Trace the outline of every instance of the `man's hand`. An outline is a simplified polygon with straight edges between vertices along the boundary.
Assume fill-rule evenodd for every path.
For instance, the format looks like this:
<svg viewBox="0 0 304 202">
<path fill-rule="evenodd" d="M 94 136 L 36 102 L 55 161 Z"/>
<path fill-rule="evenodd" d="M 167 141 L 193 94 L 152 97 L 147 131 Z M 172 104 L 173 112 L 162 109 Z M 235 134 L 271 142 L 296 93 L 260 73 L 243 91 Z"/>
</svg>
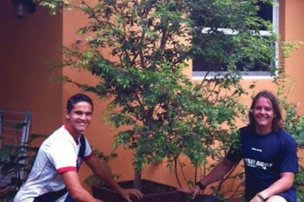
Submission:
<svg viewBox="0 0 304 202">
<path fill-rule="evenodd" d="M 179 191 L 189 195 L 193 200 L 200 192 L 201 191 L 199 186 L 197 185 L 193 186 L 192 188 L 188 189 L 177 189 L 177 191 Z"/>
<path fill-rule="evenodd" d="M 105 183 L 115 190 L 118 194 L 119 193 L 126 201 L 131 202 L 133 201 L 129 198 L 132 196 L 133 196 L 138 199 L 142 199 L 143 197 L 143 195 L 139 190 L 135 189 L 125 189 L 121 188 L 119 184 L 114 180 L 113 180 L 111 175 L 107 169 L 105 165 L 105 162 L 101 160 L 95 156 L 93 156 L 90 158 L 85 160 L 86 163 L 97 175 L 98 176 L 105 181 Z"/>
<path fill-rule="evenodd" d="M 133 201 L 129 198 L 132 196 L 136 197 L 139 200 L 143 198 L 143 195 L 139 190 L 135 189 L 121 189 L 120 191 L 120 195 L 122 196 L 122 199 L 123 197 L 126 201 L 131 202 Z"/>
</svg>

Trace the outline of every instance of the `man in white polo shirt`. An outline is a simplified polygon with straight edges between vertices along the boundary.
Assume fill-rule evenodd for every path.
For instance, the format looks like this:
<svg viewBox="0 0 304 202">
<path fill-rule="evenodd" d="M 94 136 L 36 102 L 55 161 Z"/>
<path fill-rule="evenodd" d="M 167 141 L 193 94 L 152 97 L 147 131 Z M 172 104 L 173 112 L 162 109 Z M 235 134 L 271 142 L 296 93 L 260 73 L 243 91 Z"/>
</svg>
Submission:
<svg viewBox="0 0 304 202">
<path fill-rule="evenodd" d="M 37 155 L 35 162 L 27 180 L 22 186 L 15 197 L 13 202 L 67 202 L 76 201 L 95 202 L 100 200 L 96 199 L 82 187 L 77 172 L 82 160 L 101 178 L 110 186 L 114 189 L 127 201 L 131 202 L 130 196 L 132 195 L 139 199 L 142 198 L 142 193 L 135 189 L 124 189 L 117 184 L 111 177 L 106 168 L 104 163 L 92 154 L 92 150 L 88 141 L 84 136 L 83 133 L 90 124 L 93 110 L 93 102 L 89 97 L 83 94 L 75 94 L 67 101 L 66 116 L 66 120 L 65 125 L 56 130 L 53 134 L 46 139 L 41 146 Z"/>
</svg>

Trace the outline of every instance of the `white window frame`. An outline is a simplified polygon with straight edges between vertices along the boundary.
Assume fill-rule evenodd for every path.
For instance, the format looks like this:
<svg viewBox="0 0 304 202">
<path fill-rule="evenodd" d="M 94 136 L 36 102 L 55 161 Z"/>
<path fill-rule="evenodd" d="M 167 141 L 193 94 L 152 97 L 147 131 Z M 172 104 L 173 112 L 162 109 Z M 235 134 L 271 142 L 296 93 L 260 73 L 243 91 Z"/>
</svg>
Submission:
<svg viewBox="0 0 304 202">
<path fill-rule="evenodd" d="M 242 77 L 243 80 L 249 80 L 253 79 L 257 80 L 272 79 L 270 72 L 266 71 L 249 71 L 245 73 L 247 74 L 243 74 Z M 193 71 L 193 68 L 192 71 L 192 79 L 195 80 L 210 79 L 214 78 L 214 76 L 218 76 L 219 72 L 213 71 Z M 274 0 L 273 9 L 272 7 L 273 13 L 272 19 L 273 29 L 274 33 L 279 34 L 279 11 L 278 0 Z M 233 30 L 229 28 L 219 28 L 216 30 L 225 33 L 223 34 L 230 35 L 237 35 L 238 31 Z M 275 67 L 278 67 L 279 52 L 278 43 L 277 41 L 275 44 L 275 55 L 274 57 Z M 262 36 L 271 36 L 271 32 L 266 30 L 261 30 L 259 34 Z M 201 33 L 204 34 L 210 33 L 211 28 L 210 27 L 206 27 L 202 29 Z M 220 72 L 220 74 L 223 75 L 225 74 L 225 71 Z"/>
</svg>

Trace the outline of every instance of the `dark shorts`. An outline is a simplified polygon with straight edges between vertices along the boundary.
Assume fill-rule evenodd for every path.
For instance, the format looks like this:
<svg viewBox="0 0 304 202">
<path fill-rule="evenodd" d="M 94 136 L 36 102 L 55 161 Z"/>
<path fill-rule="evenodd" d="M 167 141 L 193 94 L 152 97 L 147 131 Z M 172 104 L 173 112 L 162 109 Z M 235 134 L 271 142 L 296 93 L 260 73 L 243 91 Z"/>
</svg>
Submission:
<svg viewBox="0 0 304 202">
<path fill-rule="evenodd" d="M 284 192 L 276 195 L 283 197 L 287 202 L 296 202 L 296 198 L 294 201 L 294 197 L 290 196 L 290 193 L 288 192 Z"/>
<path fill-rule="evenodd" d="M 290 195 L 290 192 L 282 192 L 284 193 L 275 194 L 282 197 L 288 202 L 296 202 L 296 198 L 295 200 L 294 197 Z M 248 202 L 251 200 L 244 200 L 244 202 Z"/>
</svg>

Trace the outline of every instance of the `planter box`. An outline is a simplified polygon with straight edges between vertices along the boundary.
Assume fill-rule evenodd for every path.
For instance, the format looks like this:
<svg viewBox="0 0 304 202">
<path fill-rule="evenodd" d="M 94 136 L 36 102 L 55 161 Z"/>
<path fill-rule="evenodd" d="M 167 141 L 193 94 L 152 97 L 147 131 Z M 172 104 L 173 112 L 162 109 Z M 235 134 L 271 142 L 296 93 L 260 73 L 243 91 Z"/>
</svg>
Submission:
<svg viewBox="0 0 304 202">
<path fill-rule="evenodd" d="M 132 198 L 132 201 L 141 202 L 182 202 L 186 201 L 186 197 L 183 193 L 176 191 L 176 189 L 177 188 L 166 185 L 146 180 L 142 180 L 142 193 L 144 194 L 144 198 L 141 200 L 137 200 Z M 99 199 L 103 200 L 107 202 L 125 202 L 116 192 L 112 190 L 108 187 L 104 185 L 99 185 L 101 186 L 93 186 L 92 188 L 93 196 Z M 119 184 L 124 188 L 132 188 L 133 186 L 133 181 L 126 181 L 124 182 L 120 182 Z"/>
<path fill-rule="evenodd" d="M 146 180 L 142 180 L 142 193 L 144 194 L 144 198 L 142 200 L 138 200 L 132 197 L 132 202 L 191 202 L 220 202 L 222 201 L 213 196 L 209 195 L 203 195 L 197 196 L 195 200 L 191 199 L 181 192 L 176 191 L 177 188 L 166 185 Z M 118 194 L 106 185 L 101 185 L 97 186 L 92 187 L 93 196 L 106 202 L 126 202 Z M 124 188 L 133 188 L 133 181 L 126 181 L 118 183 Z"/>
</svg>

